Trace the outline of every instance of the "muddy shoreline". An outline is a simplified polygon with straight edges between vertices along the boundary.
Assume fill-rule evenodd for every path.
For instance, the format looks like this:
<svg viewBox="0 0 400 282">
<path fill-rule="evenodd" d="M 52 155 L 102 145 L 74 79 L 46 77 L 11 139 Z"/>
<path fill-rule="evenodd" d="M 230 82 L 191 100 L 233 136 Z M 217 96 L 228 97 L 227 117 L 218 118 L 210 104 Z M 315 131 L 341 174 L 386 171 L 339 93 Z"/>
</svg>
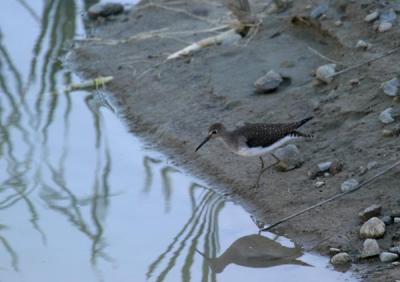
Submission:
<svg viewBox="0 0 400 282">
<path fill-rule="evenodd" d="M 148 144 L 167 154 L 177 165 L 207 182 L 227 197 L 241 204 L 260 221 L 271 223 L 340 192 L 340 184 L 351 176 L 363 181 L 399 158 L 398 137 L 384 138 L 381 129 L 393 128 L 394 124 L 383 126 L 378 119 L 379 113 L 387 107 L 399 107 L 398 103 L 381 92 L 380 84 L 398 74 L 398 67 L 392 62 L 400 58 L 399 53 L 390 56 L 337 77 L 328 85 L 313 86 L 312 72 L 319 66 L 329 62 L 310 51 L 310 47 L 342 64 L 339 69 L 365 61 L 398 45 L 399 29 L 395 28 L 385 33 L 378 33 L 363 19 L 368 12 L 378 7 L 374 1 L 358 1 L 354 3 L 339 1 L 331 5 L 324 20 L 295 23 L 293 17 L 307 17 L 310 12 L 306 7 L 307 1 L 297 1 L 282 13 L 274 13 L 262 18 L 262 24 L 251 41 L 244 38 L 237 44 L 211 47 L 197 52 L 194 56 L 165 62 L 166 57 L 190 43 L 213 34 L 192 31 L 209 29 L 223 24 L 231 18 L 225 5 L 204 1 L 171 3 L 155 1 L 174 9 L 165 9 L 142 2 L 128 13 L 89 23 L 87 29 L 88 39 L 76 41 L 67 61 L 73 70 L 85 78 L 113 75 L 114 79 L 107 87 L 111 103 L 130 130 L 144 139 Z M 356 258 L 361 252 L 363 242 L 359 237 L 360 221 L 357 213 L 373 204 L 381 204 L 384 215 L 399 207 L 399 170 L 395 170 L 363 189 L 281 225 L 275 231 L 286 235 L 306 248 L 327 255 L 330 247 L 340 248 Z M 303 128 L 316 136 L 311 142 L 297 142 L 305 162 L 300 168 L 288 172 L 268 171 L 263 175 L 259 189 L 252 187 L 259 167 L 258 158 L 244 158 L 230 153 L 218 142 L 211 142 L 196 154 L 193 150 L 205 136 L 209 124 L 219 121 L 231 128 L 244 122 L 282 122 L 304 118 L 311 115 L 315 118 Z M 392 281 L 400 276 L 400 269 L 380 263 L 378 257 L 367 260 L 356 260 L 353 268 L 366 281 Z M 272 69 L 291 78 L 291 85 L 267 95 L 255 94 L 254 81 Z M 307 173 L 316 163 L 338 160 L 345 165 L 341 173 L 322 178 L 326 185 L 315 188 L 315 180 L 308 177 Z M 395 225 L 388 225 L 384 238 L 378 241 L 382 250 L 399 243 L 399 228 Z M 373 47 L 367 51 L 356 50 L 355 45 L 359 39 L 368 39 Z M 378 166 L 361 175 L 359 167 L 376 160 Z M 263 14 L 267 7 L 264 1 L 253 1 L 256 11 Z M 350 79 L 359 79 L 359 85 L 350 85 Z M 334 24 L 339 18 L 343 23 L 340 27 Z M 137 36 L 152 31 L 152 36 Z M 176 9 L 185 10 L 190 14 L 180 12 Z M 264 157 L 269 163 L 273 158 Z"/>
</svg>

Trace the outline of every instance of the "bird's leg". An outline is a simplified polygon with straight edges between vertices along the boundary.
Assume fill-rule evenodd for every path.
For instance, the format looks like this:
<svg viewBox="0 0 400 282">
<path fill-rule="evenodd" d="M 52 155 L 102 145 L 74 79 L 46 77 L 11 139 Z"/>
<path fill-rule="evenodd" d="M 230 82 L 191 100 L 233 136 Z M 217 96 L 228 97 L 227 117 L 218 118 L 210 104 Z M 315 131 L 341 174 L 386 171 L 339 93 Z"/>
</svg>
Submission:
<svg viewBox="0 0 400 282">
<path fill-rule="evenodd" d="M 259 158 L 261 162 L 261 168 L 259 173 L 257 177 L 257 180 L 255 186 L 257 188 L 259 187 L 259 183 L 261 176 L 265 170 L 264 169 L 264 162 L 261 156 L 259 156 Z"/>
<path fill-rule="evenodd" d="M 277 164 L 282 161 L 272 153 L 271 152 L 271 155 L 276 161 L 273 165 Z"/>
</svg>

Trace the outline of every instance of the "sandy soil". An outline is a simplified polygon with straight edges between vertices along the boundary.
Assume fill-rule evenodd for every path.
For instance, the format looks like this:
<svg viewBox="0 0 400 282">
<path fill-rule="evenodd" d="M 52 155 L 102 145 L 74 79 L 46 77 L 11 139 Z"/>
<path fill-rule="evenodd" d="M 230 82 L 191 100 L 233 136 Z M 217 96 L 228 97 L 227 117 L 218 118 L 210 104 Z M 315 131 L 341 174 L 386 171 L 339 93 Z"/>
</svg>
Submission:
<svg viewBox="0 0 400 282">
<path fill-rule="evenodd" d="M 326 19 L 320 20 L 292 21 L 293 17 L 308 16 L 310 12 L 305 5 L 319 2 L 298 0 L 282 13 L 266 14 L 267 1 L 252 1 L 254 10 L 264 18 L 257 34 L 250 40 L 245 38 L 233 46 L 216 46 L 205 49 L 188 58 L 165 62 L 166 56 L 211 33 L 164 33 L 169 31 L 202 30 L 221 25 L 231 19 L 226 8 L 222 4 L 205 1 L 153 1 L 170 7 L 182 9 L 195 16 L 169 9 L 146 5 L 145 0 L 129 13 L 88 24 L 89 39 L 77 42 L 68 59 L 75 71 L 86 78 L 111 75 L 116 79 L 106 87 L 113 96 L 113 104 L 130 129 L 172 158 L 175 163 L 209 183 L 228 197 L 240 203 L 261 221 L 270 223 L 340 192 L 340 184 L 351 176 L 363 181 L 399 158 L 398 137 L 383 137 L 382 130 L 396 125 L 383 126 L 378 119 L 379 112 L 391 106 L 399 108 L 398 104 L 380 91 L 380 84 L 399 73 L 400 52 L 338 76 L 331 84 L 314 86 L 312 74 L 317 67 L 328 62 L 310 51 L 308 46 L 341 63 L 338 69 L 357 64 L 398 46 L 400 29 L 397 25 L 388 32 L 380 33 L 374 31 L 372 24 L 364 22 L 364 17 L 372 10 L 379 7 L 376 1 L 332 1 Z M 358 217 L 360 211 L 372 204 L 381 204 L 385 215 L 400 205 L 399 168 L 381 178 L 373 184 L 318 209 L 314 210 L 281 225 L 276 231 L 285 234 L 308 249 L 328 254 L 329 247 L 337 247 L 347 251 L 355 258 L 361 253 L 362 241 L 358 236 L 361 223 Z M 312 141 L 297 143 L 305 159 L 303 166 L 290 172 L 269 171 L 265 173 L 258 189 L 253 187 L 259 167 L 258 158 L 243 158 L 227 151 L 220 142 L 211 142 L 195 154 L 194 149 L 207 133 L 209 124 L 219 121 L 231 128 L 244 122 L 282 122 L 300 119 L 311 115 L 316 117 L 301 129 L 316 136 Z M 356 261 L 354 268 L 365 281 L 393 281 L 400 278 L 400 268 L 382 264 L 376 258 L 365 261 Z M 291 85 L 270 94 L 255 94 L 254 82 L 271 69 L 291 77 Z M 343 172 L 323 179 L 327 184 L 319 189 L 314 186 L 315 180 L 309 179 L 307 172 L 314 164 L 337 159 L 344 164 Z M 389 225 L 383 239 L 378 240 L 382 250 L 399 243 L 400 235 L 398 225 Z M 360 38 L 373 44 L 368 51 L 356 50 L 355 45 Z M 378 166 L 360 176 L 359 169 L 371 161 L 378 161 Z M 163 34 L 137 38 L 131 36 L 162 29 Z M 360 79 L 359 86 L 350 86 L 350 79 Z M 333 24 L 339 19 L 344 23 L 340 27 Z"/>
</svg>

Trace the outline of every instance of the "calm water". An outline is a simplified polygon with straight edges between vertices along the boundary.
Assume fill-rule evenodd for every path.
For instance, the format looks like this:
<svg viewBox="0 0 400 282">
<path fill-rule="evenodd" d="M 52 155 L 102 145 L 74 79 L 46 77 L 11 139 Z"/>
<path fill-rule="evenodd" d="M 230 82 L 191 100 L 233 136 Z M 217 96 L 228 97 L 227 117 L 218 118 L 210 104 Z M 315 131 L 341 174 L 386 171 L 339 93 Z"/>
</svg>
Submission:
<svg viewBox="0 0 400 282">
<path fill-rule="evenodd" d="M 0 252 L 0 281 L 10 282 L 17 281 L 69 281 L 221 281 L 341 281 L 349 279 L 350 275 L 336 272 L 328 268 L 328 259 L 304 253 L 287 239 L 269 234 L 262 236 L 253 235 L 258 230 L 242 208 L 226 201 L 210 190 L 169 164 L 166 158 L 155 152 L 146 150 L 138 139 L 127 131 L 122 120 L 102 103 L 102 93 L 78 92 L 67 94 L 63 91 L 67 84 L 80 81 L 61 66 L 60 59 L 72 38 L 84 36 L 81 12 L 95 1 L 61 0 L 2 0 L 0 4 Z"/>
</svg>

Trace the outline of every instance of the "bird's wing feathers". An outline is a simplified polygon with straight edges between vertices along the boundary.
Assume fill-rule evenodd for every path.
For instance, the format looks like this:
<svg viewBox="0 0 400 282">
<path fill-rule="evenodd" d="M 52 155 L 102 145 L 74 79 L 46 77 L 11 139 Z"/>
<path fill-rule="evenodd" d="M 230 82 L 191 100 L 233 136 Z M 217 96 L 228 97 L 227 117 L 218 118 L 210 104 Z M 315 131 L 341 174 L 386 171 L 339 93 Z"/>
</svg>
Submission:
<svg viewBox="0 0 400 282">
<path fill-rule="evenodd" d="M 238 133 L 246 137 L 246 145 L 249 147 L 266 147 L 271 145 L 288 135 L 297 135 L 295 131 L 297 127 L 297 123 L 293 123 L 289 124 L 247 124 L 246 127 L 242 127 L 235 130 Z"/>
</svg>

